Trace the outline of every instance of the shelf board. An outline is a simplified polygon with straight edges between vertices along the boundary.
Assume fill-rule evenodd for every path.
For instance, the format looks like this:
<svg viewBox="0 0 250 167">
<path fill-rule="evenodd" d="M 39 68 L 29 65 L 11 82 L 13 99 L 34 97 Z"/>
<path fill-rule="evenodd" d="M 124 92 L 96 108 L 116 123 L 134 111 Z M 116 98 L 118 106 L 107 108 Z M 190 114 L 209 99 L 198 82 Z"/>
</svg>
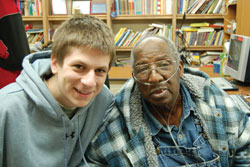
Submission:
<svg viewBox="0 0 250 167">
<path fill-rule="evenodd" d="M 68 19 L 69 18 L 73 17 L 73 15 L 49 15 L 48 17 L 48 21 L 64 21 Z M 102 20 L 106 20 L 107 18 L 107 16 L 105 15 L 92 15 L 95 16 Z"/>
<path fill-rule="evenodd" d="M 223 32 L 228 35 L 234 34 L 226 31 L 225 31 Z"/>
<path fill-rule="evenodd" d="M 224 17 L 224 15 L 222 14 L 186 14 L 186 19 L 223 19 Z M 177 14 L 177 19 L 183 19 L 183 15 L 181 14 Z"/>
<path fill-rule="evenodd" d="M 149 20 L 158 19 L 156 20 L 163 19 L 172 19 L 172 15 L 168 14 L 168 15 L 166 14 L 164 15 L 117 15 L 117 16 L 110 19 L 114 20 L 137 20 L 141 19 L 146 20 L 144 19 Z"/>
<path fill-rule="evenodd" d="M 230 3 L 228 6 L 228 7 L 232 6 L 236 6 L 237 4 L 237 2 L 232 2 L 234 3 Z"/>
<path fill-rule="evenodd" d="M 190 46 L 188 49 L 188 50 L 193 51 L 223 51 L 223 46 Z"/>
<path fill-rule="evenodd" d="M 211 51 L 209 50 L 214 51 L 221 51 L 223 50 L 223 46 L 190 46 L 188 50 L 195 51 L 202 51 L 207 50 Z M 116 51 L 121 52 L 127 52 L 132 50 L 132 47 L 116 47 Z"/>
<path fill-rule="evenodd" d="M 116 51 L 131 51 L 132 49 L 132 47 L 116 47 Z"/>
<path fill-rule="evenodd" d="M 42 21 L 43 20 L 42 16 L 22 16 L 23 21 Z"/>
</svg>

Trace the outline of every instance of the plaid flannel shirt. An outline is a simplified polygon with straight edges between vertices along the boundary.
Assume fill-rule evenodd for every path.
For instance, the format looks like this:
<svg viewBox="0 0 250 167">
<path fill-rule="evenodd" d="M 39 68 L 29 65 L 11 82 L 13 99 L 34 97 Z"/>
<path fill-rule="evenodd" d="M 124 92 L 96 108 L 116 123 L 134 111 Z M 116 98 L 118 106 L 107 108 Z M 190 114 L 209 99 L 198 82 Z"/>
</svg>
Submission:
<svg viewBox="0 0 250 167">
<path fill-rule="evenodd" d="M 140 93 L 136 85 L 132 79 L 129 79 L 116 96 L 116 105 L 110 114 L 108 119 L 104 125 L 99 131 L 88 148 L 86 155 L 87 161 L 89 166 L 129 167 L 128 166 L 140 167 L 153 166 L 158 166 L 157 158 L 153 147 L 151 137 L 148 133 L 147 126 L 138 116 L 141 112 Z M 207 74 L 200 71 L 196 71 L 189 68 L 185 68 L 185 72 L 182 79 L 185 85 L 188 89 L 195 104 L 197 113 L 204 131 L 213 150 L 215 152 L 220 155 L 220 163 L 222 167 L 235 166 L 239 166 L 243 167 L 250 166 L 250 125 L 248 117 L 241 111 L 236 106 L 233 101 L 224 91 L 219 89 L 212 84 Z"/>
</svg>

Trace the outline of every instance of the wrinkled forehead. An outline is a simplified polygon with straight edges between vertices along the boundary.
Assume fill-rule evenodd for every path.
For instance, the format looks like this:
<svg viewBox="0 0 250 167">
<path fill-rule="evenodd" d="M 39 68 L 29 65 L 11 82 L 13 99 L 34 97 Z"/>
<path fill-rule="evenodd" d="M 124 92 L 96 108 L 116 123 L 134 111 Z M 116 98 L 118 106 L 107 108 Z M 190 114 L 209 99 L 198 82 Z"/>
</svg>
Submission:
<svg viewBox="0 0 250 167">
<path fill-rule="evenodd" d="M 143 41 L 135 48 L 134 53 L 134 57 L 135 61 L 144 61 L 149 60 L 154 61 L 161 60 L 165 59 L 176 60 L 176 55 L 175 57 L 174 53 L 165 41 L 159 38 L 148 38 L 150 39 L 146 39 Z"/>
</svg>

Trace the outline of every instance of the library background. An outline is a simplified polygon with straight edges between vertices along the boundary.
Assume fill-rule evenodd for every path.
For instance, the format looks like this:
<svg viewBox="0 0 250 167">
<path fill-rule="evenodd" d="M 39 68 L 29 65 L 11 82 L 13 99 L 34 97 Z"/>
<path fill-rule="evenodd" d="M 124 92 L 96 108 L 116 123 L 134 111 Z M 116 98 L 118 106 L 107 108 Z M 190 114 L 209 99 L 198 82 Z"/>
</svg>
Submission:
<svg viewBox="0 0 250 167">
<path fill-rule="evenodd" d="M 125 81 L 131 77 L 131 70 L 129 62 L 131 48 L 139 38 L 146 34 L 151 34 L 164 36 L 171 39 L 175 43 L 186 63 L 188 65 L 206 72 L 212 77 L 228 77 L 224 70 L 224 65 L 227 60 L 231 36 L 235 34 L 250 37 L 250 20 L 245 17 L 250 15 L 250 0 L 93 0 L 89 1 L 85 0 L 20 0 L 20 8 L 28 39 L 31 51 L 38 51 L 48 47 L 52 42 L 53 34 L 61 23 L 75 14 L 81 13 L 94 15 L 104 21 L 113 31 L 115 35 L 116 48 L 117 56 L 109 74 L 111 91 L 116 94 Z M 245 87 L 240 94 L 250 95 L 250 87 Z M 235 94 L 231 92 L 228 93 Z"/>
</svg>

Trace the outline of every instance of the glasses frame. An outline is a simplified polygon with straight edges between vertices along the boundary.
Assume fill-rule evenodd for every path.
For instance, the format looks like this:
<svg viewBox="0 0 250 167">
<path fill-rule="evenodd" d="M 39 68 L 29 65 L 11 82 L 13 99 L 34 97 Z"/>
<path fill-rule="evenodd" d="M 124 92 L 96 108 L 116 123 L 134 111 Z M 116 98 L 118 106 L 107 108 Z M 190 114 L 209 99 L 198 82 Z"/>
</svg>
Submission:
<svg viewBox="0 0 250 167">
<path fill-rule="evenodd" d="M 144 85 L 150 86 L 155 85 L 159 85 L 167 83 L 170 79 L 172 79 L 177 72 L 179 68 L 179 63 L 177 63 L 177 65 L 174 73 L 167 79 L 163 81 L 155 83 L 147 82 L 140 81 L 137 77 L 136 79 L 136 77 L 134 73 L 135 72 L 132 72 L 132 76 L 134 79 L 135 80 L 140 83 Z M 174 61 L 171 62 L 177 62 L 175 59 Z M 158 72 L 157 72 L 157 73 L 161 74 Z M 154 63 L 149 63 L 152 64 Z"/>
</svg>

